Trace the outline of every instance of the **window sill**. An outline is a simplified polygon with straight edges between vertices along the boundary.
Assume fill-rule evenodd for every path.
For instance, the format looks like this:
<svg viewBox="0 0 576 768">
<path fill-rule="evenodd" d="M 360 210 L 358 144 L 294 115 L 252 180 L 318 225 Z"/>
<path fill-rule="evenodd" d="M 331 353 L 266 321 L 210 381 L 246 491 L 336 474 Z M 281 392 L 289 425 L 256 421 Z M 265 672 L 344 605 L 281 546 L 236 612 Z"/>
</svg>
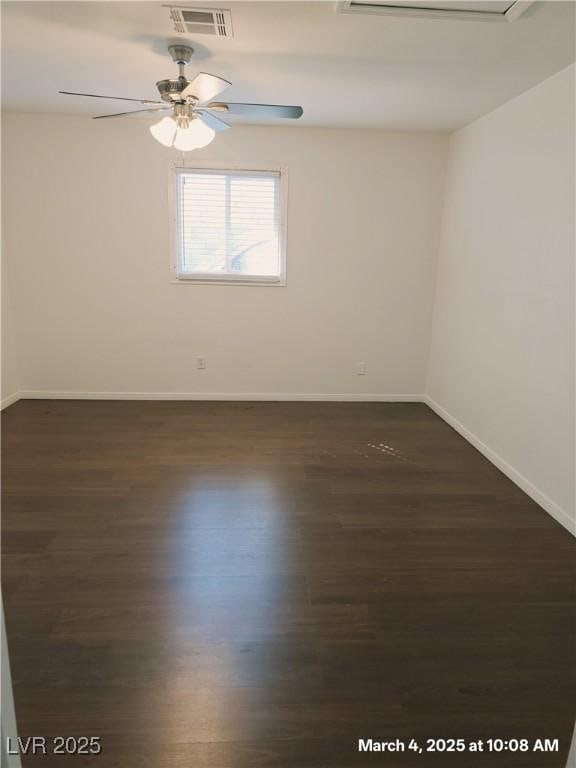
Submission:
<svg viewBox="0 0 576 768">
<path fill-rule="evenodd" d="M 223 277 L 212 278 L 202 277 L 184 277 L 171 280 L 169 284 L 176 285 L 236 285 L 266 287 L 286 287 L 286 278 L 273 279 L 259 278 L 245 278 Z"/>
</svg>

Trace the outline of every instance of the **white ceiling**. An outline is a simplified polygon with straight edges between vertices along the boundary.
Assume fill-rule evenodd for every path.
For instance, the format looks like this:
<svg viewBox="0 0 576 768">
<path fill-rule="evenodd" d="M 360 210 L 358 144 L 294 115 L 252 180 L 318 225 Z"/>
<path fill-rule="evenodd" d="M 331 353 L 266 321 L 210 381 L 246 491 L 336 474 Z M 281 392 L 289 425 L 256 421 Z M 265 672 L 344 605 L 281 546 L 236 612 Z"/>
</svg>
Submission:
<svg viewBox="0 0 576 768">
<path fill-rule="evenodd" d="M 167 43 L 186 39 L 197 50 L 187 73 L 204 70 L 233 81 L 224 98 L 231 101 L 301 104 L 305 113 L 299 124 L 318 126 L 382 127 L 393 130 L 453 130 L 489 111 L 574 61 L 574 2 L 536 2 L 515 23 L 433 19 L 336 13 L 336 2 L 192 2 L 184 0 L 183 6 L 232 8 L 233 39 L 198 36 L 194 39 L 174 34 L 167 10 L 160 2 L 2 2 L 2 106 L 10 110 L 91 115 L 122 111 L 123 103 L 59 95 L 58 89 L 147 98 L 156 98 L 155 80 L 176 76 L 176 69 L 165 51 Z"/>
</svg>

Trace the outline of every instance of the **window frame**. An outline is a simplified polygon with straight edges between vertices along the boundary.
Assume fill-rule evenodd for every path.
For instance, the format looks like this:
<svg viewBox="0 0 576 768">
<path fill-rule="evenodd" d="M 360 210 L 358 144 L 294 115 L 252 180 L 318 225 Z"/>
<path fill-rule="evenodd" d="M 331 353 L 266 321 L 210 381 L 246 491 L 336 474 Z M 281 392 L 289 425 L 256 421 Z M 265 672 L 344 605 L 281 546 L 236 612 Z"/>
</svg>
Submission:
<svg viewBox="0 0 576 768">
<path fill-rule="evenodd" d="M 169 175 L 170 237 L 170 265 L 171 283 L 181 285 L 234 285 L 280 287 L 286 286 L 286 256 L 288 189 L 288 170 L 285 165 L 268 163 L 255 165 L 245 163 L 238 165 L 232 163 L 196 162 L 187 165 L 180 162 L 171 164 Z M 189 173 L 196 171 L 203 173 L 212 172 L 216 174 L 225 172 L 243 174 L 273 173 L 279 176 L 279 209 L 278 214 L 280 271 L 278 276 L 217 275 L 210 273 L 180 274 L 180 244 L 178 206 L 178 190 L 179 176 L 184 173 Z"/>
</svg>

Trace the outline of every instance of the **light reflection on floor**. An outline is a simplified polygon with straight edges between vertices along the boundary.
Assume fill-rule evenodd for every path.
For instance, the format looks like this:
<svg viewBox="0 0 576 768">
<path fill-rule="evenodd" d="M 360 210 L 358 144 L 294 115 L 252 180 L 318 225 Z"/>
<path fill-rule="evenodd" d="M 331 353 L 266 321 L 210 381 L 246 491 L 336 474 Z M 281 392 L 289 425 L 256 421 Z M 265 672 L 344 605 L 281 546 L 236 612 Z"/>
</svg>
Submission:
<svg viewBox="0 0 576 768">
<path fill-rule="evenodd" d="M 390 445 L 383 443 L 367 443 L 368 447 L 385 455 L 403 462 L 408 462 L 409 460 L 402 452 Z"/>
<path fill-rule="evenodd" d="M 351 458 L 359 456 L 366 459 L 372 459 L 379 454 L 383 457 L 387 457 L 395 459 L 399 461 L 409 463 L 410 459 L 401 451 L 386 443 L 380 442 L 369 442 L 365 444 L 363 442 L 358 448 L 354 447 L 350 447 L 347 451 L 334 452 L 333 450 L 325 450 L 321 451 L 323 457 L 327 457 L 338 460 L 342 460 L 347 456 Z M 371 452 L 366 452 L 367 447 Z M 374 451 L 379 452 L 374 455 Z"/>
<path fill-rule="evenodd" d="M 195 734 L 202 733 L 207 741 L 245 739 L 239 728 L 238 714 L 231 720 L 230 689 L 235 689 L 234 699 L 249 709 L 255 704 L 254 697 L 266 682 L 266 665 L 271 645 L 269 639 L 281 632 L 289 609 L 286 599 L 295 582 L 288 541 L 298 548 L 298 534 L 290 529 L 286 498 L 277 491 L 273 480 L 265 478 L 239 478 L 231 483 L 229 476 L 219 482 L 212 476 L 205 483 L 196 479 L 192 488 L 184 492 L 173 514 L 175 518 L 169 554 L 178 577 L 174 579 L 170 609 L 173 618 L 165 624 L 172 629 L 166 639 L 166 683 L 157 701 L 164 711 L 172 710 L 182 739 L 192 728 Z"/>
</svg>

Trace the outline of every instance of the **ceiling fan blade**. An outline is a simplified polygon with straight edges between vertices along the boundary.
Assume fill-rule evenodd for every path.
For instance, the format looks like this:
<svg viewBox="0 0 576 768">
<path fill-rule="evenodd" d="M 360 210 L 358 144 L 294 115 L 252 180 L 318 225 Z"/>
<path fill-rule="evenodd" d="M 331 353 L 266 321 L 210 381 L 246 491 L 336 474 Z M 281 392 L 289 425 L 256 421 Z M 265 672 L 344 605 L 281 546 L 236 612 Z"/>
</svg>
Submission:
<svg viewBox="0 0 576 768">
<path fill-rule="evenodd" d="M 163 111 L 171 110 L 171 106 L 167 106 L 138 110 L 134 110 L 126 112 L 103 115 L 93 117 L 92 119 L 104 119 L 125 116 L 142 113 L 155 113 Z"/>
<path fill-rule="evenodd" d="M 142 104 L 162 104 L 162 101 L 146 99 L 142 99 L 123 97 L 111 96 L 107 96 L 94 94 L 71 92 L 63 91 L 59 91 L 60 94 L 99 98 L 119 100 L 139 102 L 138 103 Z"/>
<path fill-rule="evenodd" d="M 203 104 L 213 98 L 231 85 L 229 81 L 223 79 L 217 76 L 201 72 L 192 80 L 180 94 L 181 99 L 192 96 L 196 98 L 199 104 Z"/>
<path fill-rule="evenodd" d="M 207 105 L 208 109 L 225 112 L 230 115 L 236 115 L 253 117 L 274 118 L 288 118 L 297 119 L 302 116 L 303 110 L 301 106 L 270 105 L 264 104 L 250 104 L 238 103 L 212 102 Z"/>
<path fill-rule="evenodd" d="M 208 112 L 203 110 L 199 110 L 200 119 L 209 127 L 215 131 L 220 132 L 229 129 L 230 125 L 223 120 Z"/>
</svg>

